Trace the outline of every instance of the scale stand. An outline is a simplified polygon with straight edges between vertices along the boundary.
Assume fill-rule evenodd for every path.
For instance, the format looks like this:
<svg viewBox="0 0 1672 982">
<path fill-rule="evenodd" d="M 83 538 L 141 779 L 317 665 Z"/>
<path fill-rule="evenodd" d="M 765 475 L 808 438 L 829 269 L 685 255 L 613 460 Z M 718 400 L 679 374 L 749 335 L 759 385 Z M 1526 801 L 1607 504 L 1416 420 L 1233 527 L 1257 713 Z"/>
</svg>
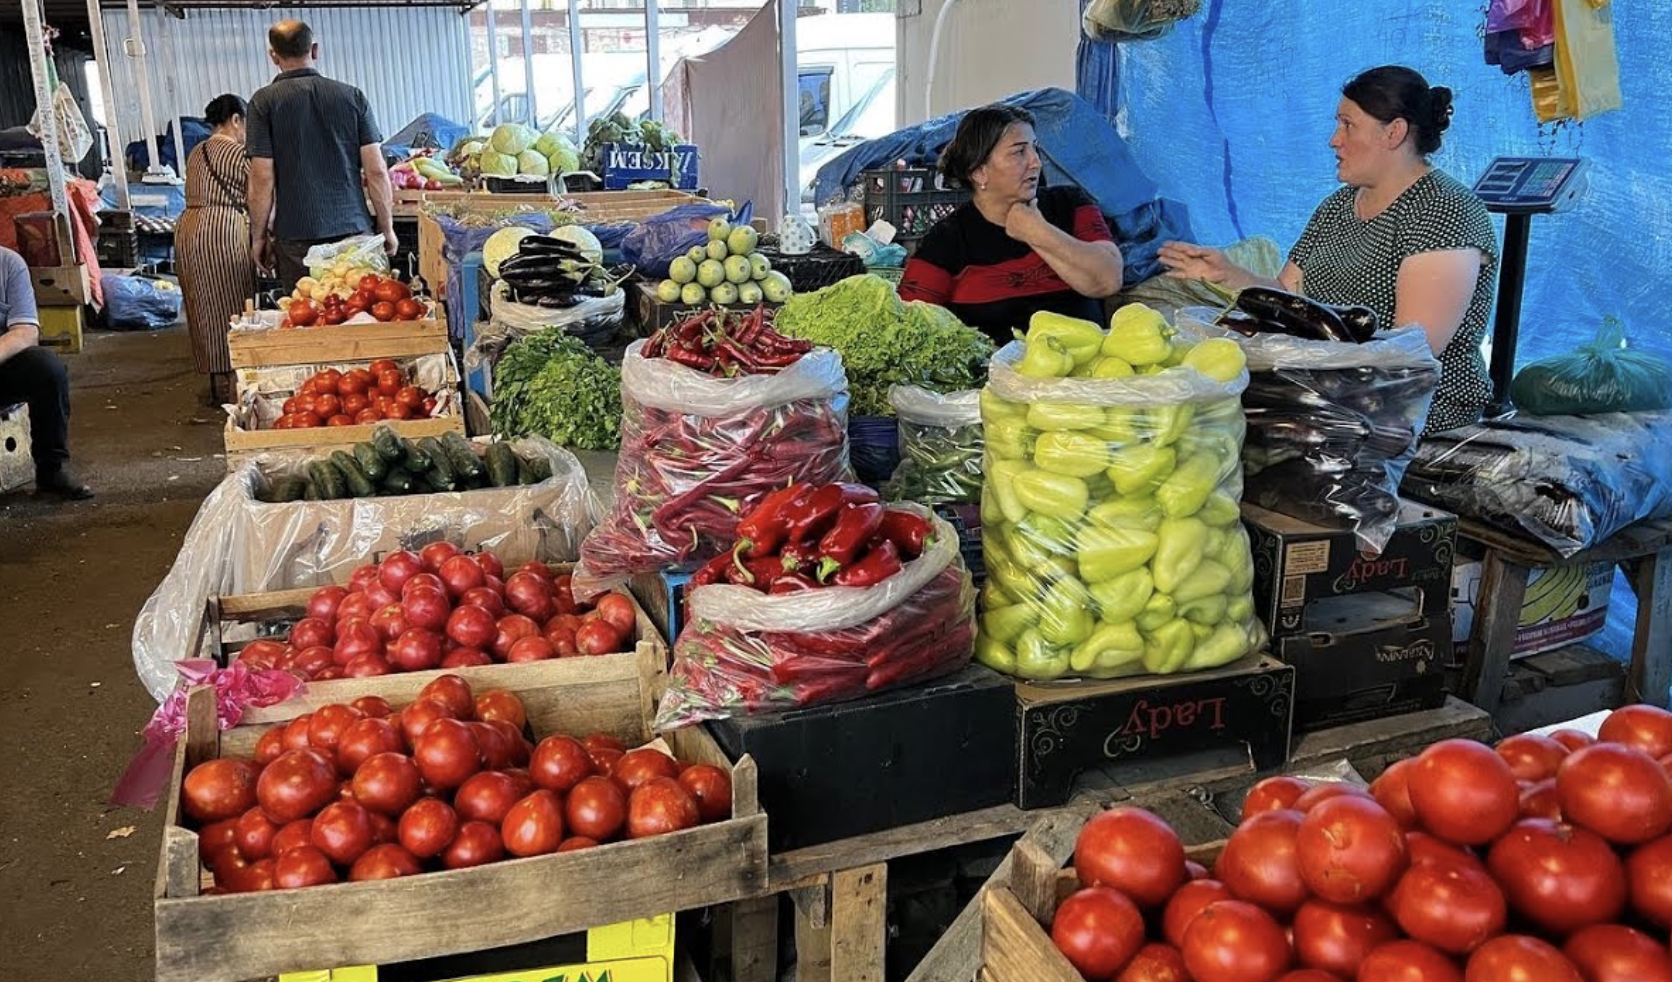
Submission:
<svg viewBox="0 0 1672 982">
<path fill-rule="evenodd" d="M 1486 408 L 1487 417 L 1503 417 L 1516 411 L 1508 395 L 1514 373 L 1529 246 L 1532 215 L 1564 212 L 1574 205 L 1587 187 L 1586 161 L 1580 158 L 1546 158 L 1497 157 L 1473 188 L 1490 212 L 1506 215 L 1504 239 L 1499 264 L 1499 285 L 1494 320 L 1489 375 L 1493 385 L 1493 400 Z"/>
</svg>

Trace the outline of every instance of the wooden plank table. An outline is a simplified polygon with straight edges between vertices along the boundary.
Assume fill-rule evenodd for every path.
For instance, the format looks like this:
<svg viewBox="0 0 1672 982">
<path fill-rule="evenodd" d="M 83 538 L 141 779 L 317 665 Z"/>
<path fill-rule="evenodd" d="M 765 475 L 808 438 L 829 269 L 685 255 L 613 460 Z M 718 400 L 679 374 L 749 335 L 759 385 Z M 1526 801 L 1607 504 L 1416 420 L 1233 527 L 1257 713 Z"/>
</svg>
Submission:
<svg viewBox="0 0 1672 982">
<path fill-rule="evenodd" d="M 1638 603 L 1626 702 L 1642 701 L 1667 708 L 1672 687 L 1672 520 L 1638 522 L 1597 545 L 1565 559 L 1539 544 L 1467 518 L 1460 520 L 1460 534 L 1485 546 L 1479 607 L 1469 642 L 1463 677 L 1463 690 L 1472 703 L 1490 712 L 1498 706 L 1508 671 L 1530 574 L 1534 569 L 1603 563 L 1618 564 L 1632 584 Z"/>
<path fill-rule="evenodd" d="M 735 982 L 770 982 L 776 978 L 779 896 L 787 893 L 793 902 L 799 982 L 883 980 L 887 867 L 894 860 L 1022 834 L 1061 863 L 1070 854 L 1079 828 L 1089 816 L 1113 803 L 1132 803 L 1151 809 L 1169 821 L 1190 845 L 1218 842 L 1232 829 L 1210 806 L 1215 796 L 1244 789 L 1258 776 L 1245 766 L 1227 768 L 1126 786 L 1092 784 L 1066 806 L 1024 811 L 1009 804 L 782 853 L 769 858 L 767 891 L 730 907 L 730 950 Z M 1487 739 L 1492 731 L 1490 715 L 1460 700 L 1450 699 L 1439 709 L 1333 728 L 1296 737 L 1287 770 L 1298 771 L 1344 759 L 1367 778 L 1379 773 L 1387 761 L 1410 755 L 1433 742 L 1454 737 Z M 980 951 L 979 903 L 961 913 L 907 982 L 947 982 L 975 979 Z M 1008 873 L 1008 858 L 990 881 L 1003 882 Z"/>
</svg>

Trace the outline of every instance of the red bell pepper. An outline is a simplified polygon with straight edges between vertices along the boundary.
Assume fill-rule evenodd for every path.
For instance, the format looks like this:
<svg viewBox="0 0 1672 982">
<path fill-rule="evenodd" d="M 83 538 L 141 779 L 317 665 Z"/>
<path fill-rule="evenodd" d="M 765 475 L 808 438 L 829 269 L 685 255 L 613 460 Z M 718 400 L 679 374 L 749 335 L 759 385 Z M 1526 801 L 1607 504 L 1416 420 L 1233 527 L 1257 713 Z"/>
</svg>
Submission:
<svg viewBox="0 0 1672 982">
<path fill-rule="evenodd" d="M 924 517 L 908 511 L 889 509 L 883 518 L 879 530 L 881 536 L 894 544 L 906 561 L 918 558 L 927 546 L 933 530 L 932 524 Z"/>
<path fill-rule="evenodd" d="M 790 510 L 786 517 L 789 524 L 789 542 L 806 543 L 818 541 L 835 522 L 840 511 L 849 504 L 869 504 L 880 500 L 878 494 L 872 489 L 863 485 L 844 483 L 832 483 L 819 488 L 798 507 Z"/>
<path fill-rule="evenodd" d="M 735 549 L 747 558 L 758 558 L 776 553 L 789 536 L 789 527 L 785 517 L 786 509 L 795 502 L 813 494 L 811 484 L 793 484 L 768 494 L 737 525 L 738 542 Z"/>
<path fill-rule="evenodd" d="M 903 567 L 898 550 L 891 541 L 884 540 L 857 561 L 836 573 L 834 583 L 839 586 L 864 587 L 874 586 L 901 571 Z"/>
<path fill-rule="evenodd" d="M 819 563 L 818 578 L 823 581 L 852 562 L 871 545 L 881 527 L 887 509 L 881 503 L 847 505 L 840 511 L 834 526 L 819 540 L 818 553 Z"/>
</svg>

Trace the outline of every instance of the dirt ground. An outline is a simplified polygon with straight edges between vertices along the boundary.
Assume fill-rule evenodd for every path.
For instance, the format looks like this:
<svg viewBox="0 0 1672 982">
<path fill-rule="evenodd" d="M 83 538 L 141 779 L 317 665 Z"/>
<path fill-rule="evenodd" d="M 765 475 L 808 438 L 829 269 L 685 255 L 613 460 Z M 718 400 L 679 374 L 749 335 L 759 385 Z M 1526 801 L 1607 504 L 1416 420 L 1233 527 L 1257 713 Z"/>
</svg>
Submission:
<svg viewBox="0 0 1672 982">
<path fill-rule="evenodd" d="M 185 329 L 152 333 L 89 332 L 83 353 L 65 356 L 72 380 L 71 466 L 98 494 L 92 502 L 62 503 L 35 500 L 28 488 L 0 495 L 0 692 L 0 920 L 0 945 L 9 967 L 1 975 L 22 980 L 87 979 L 133 982 L 152 977 L 152 920 L 150 902 L 159 848 L 160 813 L 109 805 L 110 792 L 140 743 L 138 734 L 156 707 L 133 670 L 130 637 L 135 615 L 175 558 L 181 539 L 204 496 L 222 476 L 220 412 L 207 404 L 207 385 L 193 367 Z"/>
</svg>

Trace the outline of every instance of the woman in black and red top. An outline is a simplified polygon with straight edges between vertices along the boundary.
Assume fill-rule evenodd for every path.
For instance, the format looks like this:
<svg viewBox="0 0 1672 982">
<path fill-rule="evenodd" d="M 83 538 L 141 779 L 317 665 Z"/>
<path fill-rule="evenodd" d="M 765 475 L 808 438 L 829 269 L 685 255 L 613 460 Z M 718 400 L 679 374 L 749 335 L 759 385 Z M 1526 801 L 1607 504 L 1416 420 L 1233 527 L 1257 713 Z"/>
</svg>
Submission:
<svg viewBox="0 0 1672 982">
<path fill-rule="evenodd" d="M 1093 198 L 1077 188 L 1039 188 L 1041 166 L 1030 112 L 997 103 L 968 112 L 941 158 L 941 170 L 950 183 L 971 188 L 974 198 L 931 228 L 906 266 L 899 292 L 905 300 L 922 300 L 947 307 L 967 324 L 981 329 L 1001 345 L 1013 339 L 1012 329 L 1025 330 L 1034 311 L 1048 310 L 1097 322 L 1102 322 L 1102 300 L 1122 287 L 1123 259 Z"/>
</svg>

